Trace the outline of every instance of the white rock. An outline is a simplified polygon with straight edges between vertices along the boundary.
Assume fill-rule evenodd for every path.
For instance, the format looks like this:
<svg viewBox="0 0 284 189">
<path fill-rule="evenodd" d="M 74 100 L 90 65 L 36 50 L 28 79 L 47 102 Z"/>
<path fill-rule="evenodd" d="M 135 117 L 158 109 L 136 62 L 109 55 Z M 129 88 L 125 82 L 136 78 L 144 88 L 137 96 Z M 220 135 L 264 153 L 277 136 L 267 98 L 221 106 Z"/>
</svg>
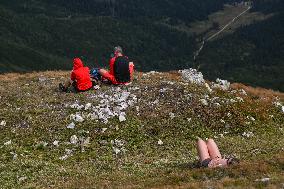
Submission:
<svg viewBox="0 0 284 189">
<path fill-rule="evenodd" d="M 13 158 L 11 159 L 16 160 L 18 156 L 16 153 L 12 152 L 9 153 L 14 156 L 13 157 Z"/>
<path fill-rule="evenodd" d="M 58 147 L 59 145 L 59 141 L 57 140 L 56 139 L 53 143 L 54 146 Z"/>
<path fill-rule="evenodd" d="M 222 105 L 219 103 L 214 103 L 215 106 L 220 107 Z"/>
<path fill-rule="evenodd" d="M 12 144 L 12 141 L 10 140 L 6 142 L 5 141 L 4 145 L 7 146 Z"/>
<path fill-rule="evenodd" d="M 102 128 L 102 133 L 106 133 L 104 132 L 108 129 L 106 128 Z"/>
<path fill-rule="evenodd" d="M 157 99 L 151 103 L 154 105 L 155 105 L 159 103 L 159 100 Z"/>
<path fill-rule="evenodd" d="M 176 117 L 174 113 L 170 112 L 169 115 L 171 119 L 174 119 Z"/>
<path fill-rule="evenodd" d="M 259 182 L 266 182 L 270 181 L 270 178 L 263 178 L 261 179 L 257 179 L 254 181 Z"/>
<path fill-rule="evenodd" d="M 163 145 L 163 141 L 159 139 L 158 141 L 158 145 Z"/>
<path fill-rule="evenodd" d="M 246 91 L 244 89 L 240 89 L 240 93 L 244 95 L 247 95 Z"/>
<path fill-rule="evenodd" d="M 78 114 L 76 114 L 74 120 L 74 121 L 79 122 L 83 122 L 84 120 L 84 118 Z"/>
<path fill-rule="evenodd" d="M 199 85 L 203 85 L 205 82 L 204 77 L 203 79 L 203 75 L 200 71 L 199 73 L 196 69 L 189 68 L 191 69 L 180 70 L 180 72 L 184 81 L 192 83 Z"/>
<path fill-rule="evenodd" d="M 85 110 L 89 110 L 92 106 L 92 104 L 91 103 L 87 103 L 85 106 Z"/>
<path fill-rule="evenodd" d="M 58 158 L 63 161 L 64 160 L 65 160 L 70 156 L 67 155 L 65 155 Z"/>
<path fill-rule="evenodd" d="M 25 175 L 24 177 L 21 177 L 17 180 L 20 182 L 22 182 L 28 179 L 27 178 Z"/>
<path fill-rule="evenodd" d="M 245 132 L 241 135 L 248 138 L 249 138 L 255 135 L 251 132 Z"/>
<path fill-rule="evenodd" d="M 119 117 L 119 121 L 122 122 L 126 121 L 125 113 L 124 112 L 120 114 Z"/>
<path fill-rule="evenodd" d="M 251 121 L 255 121 L 255 118 L 251 116 L 247 116 L 247 119 L 250 119 Z"/>
<path fill-rule="evenodd" d="M 4 120 L 0 122 L 0 126 L 6 126 L 6 120 L 5 122 Z"/>
<path fill-rule="evenodd" d="M 98 90 L 100 89 L 100 86 L 99 85 L 95 85 L 93 88 L 93 89 Z"/>
<path fill-rule="evenodd" d="M 208 106 L 208 103 L 206 99 L 200 99 L 201 104 L 205 106 Z"/>
<path fill-rule="evenodd" d="M 210 93 L 213 91 L 210 87 L 208 83 L 205 83 L 205 86 L 206 88 L 209 92 Z"/>
<path fill-rule="evenodd" d="M 70 143 L 73 144 L 77 144 L 78 142 L 78 137 L 76 135 L 72 135 L 70 138 Z"/>
<path fill-rule="evenodd" d="M 239 97 L 236 97 L 236 100 L 239 102 L 244 102 L 243 98 Z"/>
<path fill-rule="evenodd" d="M 63 161 L 64 160 L 65 160 L 71 156 L 73 155 L 73 150 L 67 149 L 65 149 L 65 155 L 64 155 L 58 158 Z"/>
<path fill-rule="evenodd" d="M 69 129 L 74 129 L 75 127 L 75 123 L 74 122 L 70 123 L 67 127 Z"/>
<path fill-rule="evenodd" d="M 113 147 L 113 150 L 116 155 L 120 153 L 121 151 L 119 148 Z"/>
<path fill-rule="evenodd" d="M 213 88 L 218 88 L 224 90 L 228 90 L 230 87 L 230 82 L 229 82 L 226 80 L 222 80 L 218 78 L 216 80 L 216 84 L 213 85 Z"/>
</svg>

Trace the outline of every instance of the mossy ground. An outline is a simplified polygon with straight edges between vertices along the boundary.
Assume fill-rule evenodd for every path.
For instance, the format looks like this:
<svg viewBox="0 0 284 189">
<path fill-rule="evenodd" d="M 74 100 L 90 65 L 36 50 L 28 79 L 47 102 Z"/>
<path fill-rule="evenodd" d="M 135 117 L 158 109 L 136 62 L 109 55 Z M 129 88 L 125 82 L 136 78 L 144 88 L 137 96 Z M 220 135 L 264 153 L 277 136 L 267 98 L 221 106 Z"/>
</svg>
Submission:
<svg viewBox="0 0 284 189">
<path fill-rule="evenodd" d="M 97 104 L 97 99 L 93 98 L 94 93 L 107 92 L 112 86 L 103 86 L 97 91 L 91 91 L 84 93 L 60 93 L 57 88 L 59 82 L 65 81 L 69 74 L 65 72 L 42 72 L 22 75 L 14 74 L 0 75 L 0 122 L 5 119 L 6 125 L 0 127 L 0 185 L 4 188 L 279 188 L 284 187 L 284 116 L 280 109 L 273 104 L 275 94 L 280 95 L 279 101 L 283 101 L 283 94 L 271 92 L 265 96 L 255 95 L 251 89 L 246 96 L 237 89 L 228 91 L 215 90 L 210 94 L 206 88 L 182 82 L 178 74 L 174 72 L 170 73 L 148 74 L 137 73 L 133 85 L 120 87 L 138 96 L 138 103 L 127 111 L 126 121 L 121 123 L 115 117 L 106 124 L 89 120 L 76 124 L 75 130 L 65 128 L 70 122 L 70 114 L 77 111 L 67 106 L 76 102 L 84 105 L 88 103 Z M 196 147 L 195 143 L 197 137 L 208 138 L 214 138 L 220 148 L 222 154 L 235 156 L 241 159 L 241 164 L 234 167 L 213 169 L 198 168 Z M 84 146 L 67 143 L 72 135 L 91 138 L 90 144 Z M 110 141 L 116 139 L 124 141 L 125 151 L 116 155 L 113 151 L 113 145 Z M 65 154 L 65 149 L 73 150 L 73 155 L 65 160 L 58 159 Z M 271 179 L 267 182 L 255 181 L 266 177 Z M 204 99 L 208 100 L 208 105 L 203 105 L 199 99 Z M 60 141 L 58 148 L 51 143 L 56 140 Z M 11 139 L 11 145 L 3 144 Z M 104 133 L 101 128 L 108 128 Z M 164 144 L 157 144 L 160 139 Z M 42 142 L 48 142 L 47 147 Z M 252 134 L 247 138 L 246 133 Z M 136 106 L 140 107 L 138 112 Z"/>
</svg>

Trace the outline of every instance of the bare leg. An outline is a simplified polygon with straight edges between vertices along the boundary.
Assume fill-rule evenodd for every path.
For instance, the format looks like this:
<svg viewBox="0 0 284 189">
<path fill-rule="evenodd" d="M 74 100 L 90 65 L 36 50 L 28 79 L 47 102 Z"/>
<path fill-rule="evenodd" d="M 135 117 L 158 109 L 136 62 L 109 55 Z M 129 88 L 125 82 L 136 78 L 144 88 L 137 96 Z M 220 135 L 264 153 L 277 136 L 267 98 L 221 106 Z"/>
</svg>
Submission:
<svg viewBox="0 0 284 189">
<path fill-rule="evenodd" d="M 210 158 L 210 157 L 207 147 L 206 143 L 202 139 L 198 139 L 197 144 L 197 148 L 201 164 L 204 160 L 205 160 L 209 158 Z"/>
<path fill-rule="evenodd" d="M 207 146 L 209 153 L 211 159 L 220 158 L 222 157 L 219 150 L 217 145 L 216 144 L 213 139 L 208 139 L 207 144 Z"/>
<path fill-rule="evenodd" d="M 99 73 L 102 77 L 103 76 L 108 73 L 108 71 L 104 69 L 99 69 Z"/>
<path fill-rule="evenodd" d="M 99 72 L 102 77 L 108 80 L 113 84 L 117 84 L 117 82 L 114 75 L 111 75 L 107 70 L 101 69 L 100 68 Z"/>
</svg>

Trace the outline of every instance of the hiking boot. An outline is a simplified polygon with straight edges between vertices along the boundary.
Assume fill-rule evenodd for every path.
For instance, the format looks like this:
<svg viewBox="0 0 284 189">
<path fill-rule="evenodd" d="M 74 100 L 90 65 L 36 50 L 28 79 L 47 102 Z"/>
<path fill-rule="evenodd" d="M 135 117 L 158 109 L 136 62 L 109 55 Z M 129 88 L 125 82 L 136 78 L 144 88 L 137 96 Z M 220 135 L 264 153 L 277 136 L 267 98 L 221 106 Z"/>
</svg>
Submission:
<svg viewBox="0 0 284 189">
<path fill-rule="evenodd" d="M 61 83 L 59 85 L 59 90 L 62 92 L 67 92 L 67 88 Z"/>
</svg>

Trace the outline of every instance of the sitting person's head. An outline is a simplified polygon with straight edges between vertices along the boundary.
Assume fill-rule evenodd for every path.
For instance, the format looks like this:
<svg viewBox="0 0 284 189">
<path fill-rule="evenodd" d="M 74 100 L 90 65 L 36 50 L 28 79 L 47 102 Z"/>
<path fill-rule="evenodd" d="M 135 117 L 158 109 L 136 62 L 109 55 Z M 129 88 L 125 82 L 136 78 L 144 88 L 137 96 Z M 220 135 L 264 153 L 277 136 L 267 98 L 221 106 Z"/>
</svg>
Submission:
<svg viewBox="0 0 284 189">
<path fill-rule="evenodd" d="M 120 46 L 116 46 L 115 48 L 114 46 L 114 54 L 117 55 L 122 55 L 123 53 L 123 51 L 121 47 Z"/>
<path fill-rule="evenodd" d="M 83 63 L 81 59 L 79 58 L 74 58 L 73 61 L 73 70 L 75 70 L 81 67 L 83 67 Z"/>
</svg>

